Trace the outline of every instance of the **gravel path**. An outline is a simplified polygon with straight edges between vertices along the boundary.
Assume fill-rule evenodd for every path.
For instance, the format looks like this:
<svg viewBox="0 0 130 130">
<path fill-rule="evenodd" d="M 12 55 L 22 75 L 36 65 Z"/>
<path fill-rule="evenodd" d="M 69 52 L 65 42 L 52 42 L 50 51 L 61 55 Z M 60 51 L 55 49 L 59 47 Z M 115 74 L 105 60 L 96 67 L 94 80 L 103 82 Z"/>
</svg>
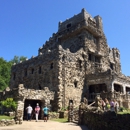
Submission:
<svg viewBox="0 0 130 130">
<path fill-rule="evenodd" d="M 23 121 L 23 124 L 19 125 L 8 126 L 4 127 L 0 127 L 0 130 L 90 130 L 85 126 L 78 126 L 77 124 L 71 123 L 61 123 L 53 121 L 43 122 L 43 120 L 41 120 L 37 122 L 36 123 L 33 119 L 33 121 Z"/>
</svg>

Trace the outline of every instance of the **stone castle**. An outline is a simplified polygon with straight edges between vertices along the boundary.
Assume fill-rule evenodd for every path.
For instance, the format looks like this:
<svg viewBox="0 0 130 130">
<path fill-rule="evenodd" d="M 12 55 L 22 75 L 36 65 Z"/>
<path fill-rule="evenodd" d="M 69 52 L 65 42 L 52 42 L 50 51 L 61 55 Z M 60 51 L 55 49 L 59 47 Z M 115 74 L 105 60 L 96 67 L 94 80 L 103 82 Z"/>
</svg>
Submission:
<svg viewBox="0 0 130 130">
<path fill-rule="evenodd" d="M 67 20 L 63 22 L 59 21 L 58 29 L 57 33 L 53 33 L 52 37 L 49 38 L 38 51 L 38 56 L 32 58 L 28 60 L 22 62 L 18 64 L 13 65 L 11 72 L 10 91 L 6 92 L 13 96 L 18 102 L 18 106 L 17 110 L 21 111 L 22 116 L 26 115 L 25 114 L 25 110 L 26 106 L 30 103 L 34 107 L 38 102 L 42 108 L 45 104 L 51 107 L 52 111 L 57 111 L 68 106 L 69 102 L 72 102 L 75 107 L 79 105 L 83 97 L 87 98 L 89 103 L 93 102 L 95 96 L 100 95 L 104 96 L 108 98 L 116 98 L 120 99 L 120 104 L 130 108 L 129 100 L 130 82 L 130 78 L 125 76 L 121 72 L 120 53 L 117 48 L 110 48 L 107 43 L 107 40 L 103 31 L 102 18 L 98 15 L 93 18 L 85 9 L 82 9 L 80 13 Z"/>
</svg>

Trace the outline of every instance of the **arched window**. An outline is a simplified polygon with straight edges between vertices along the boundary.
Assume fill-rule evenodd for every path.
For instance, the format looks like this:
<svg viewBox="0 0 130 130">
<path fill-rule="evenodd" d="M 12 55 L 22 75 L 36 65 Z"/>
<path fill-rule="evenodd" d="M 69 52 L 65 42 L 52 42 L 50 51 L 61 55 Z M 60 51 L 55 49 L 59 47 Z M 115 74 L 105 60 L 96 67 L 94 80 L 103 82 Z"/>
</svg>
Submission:
<svg viewBox="0 0 130 130">
<path fill-rule="evenodd" d="M 77 88 L 77 83 L 79 82 L 75 81 L 74 82 L 74 87 Z"/>
</svg>

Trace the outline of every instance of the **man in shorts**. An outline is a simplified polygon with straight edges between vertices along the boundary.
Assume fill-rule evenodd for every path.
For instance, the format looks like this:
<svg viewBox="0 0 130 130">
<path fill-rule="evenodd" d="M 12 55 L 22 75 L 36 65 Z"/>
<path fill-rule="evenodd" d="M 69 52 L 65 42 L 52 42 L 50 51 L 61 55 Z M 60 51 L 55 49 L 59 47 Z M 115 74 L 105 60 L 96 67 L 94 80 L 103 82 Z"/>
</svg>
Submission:
<svg viewBox="0 0 130 130">
<path fill-rule="evenodd" d="M 44 109 L 43 107 L 44 117 L 44 122 L 47 122 L 48 116 L 48 114 L 49 108 L 45 105 Z"/>
</svg>

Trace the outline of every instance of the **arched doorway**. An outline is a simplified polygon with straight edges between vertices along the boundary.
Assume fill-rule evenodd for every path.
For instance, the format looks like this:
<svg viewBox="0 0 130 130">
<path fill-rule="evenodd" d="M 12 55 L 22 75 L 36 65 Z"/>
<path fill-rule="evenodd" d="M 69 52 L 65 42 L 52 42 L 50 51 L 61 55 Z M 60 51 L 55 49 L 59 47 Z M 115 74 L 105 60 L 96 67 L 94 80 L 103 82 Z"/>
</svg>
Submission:
<svg viewBox="0 0 130 130">
<path fill-rule="evenodd" d="M 43 119 L 43 114 L 42 109 L 45 103 L 45 101 L 43 100 L 39 100 L 29 99 L 25 99 L 24 103 L 24 107 L 23 120 L 26 120 L 27 118 L 27 114 L 26 109 L 30 103 L 31 107 L 32 105 L 33 111 L 31 117 L 32 121 L 34 119 L 35 121 L 35 111 L 34 111 L 37 103 L 38 103 L 41 109 L 39 115 L 39 119 Z"/>
</svg>

